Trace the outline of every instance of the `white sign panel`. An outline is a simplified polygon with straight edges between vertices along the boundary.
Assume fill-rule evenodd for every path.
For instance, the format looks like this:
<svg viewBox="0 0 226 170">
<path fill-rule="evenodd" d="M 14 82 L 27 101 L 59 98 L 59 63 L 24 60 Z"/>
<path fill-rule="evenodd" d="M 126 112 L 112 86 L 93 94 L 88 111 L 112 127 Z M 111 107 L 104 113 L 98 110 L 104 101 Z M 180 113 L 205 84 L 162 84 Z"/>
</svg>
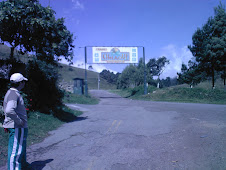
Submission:
<svg viewBox="0 0 226 170">
<path fill-rule="evenodd" d="M 92 47 L 93 63 L 138 63 L 138 48 L 136 47 Z"/>
</svg>

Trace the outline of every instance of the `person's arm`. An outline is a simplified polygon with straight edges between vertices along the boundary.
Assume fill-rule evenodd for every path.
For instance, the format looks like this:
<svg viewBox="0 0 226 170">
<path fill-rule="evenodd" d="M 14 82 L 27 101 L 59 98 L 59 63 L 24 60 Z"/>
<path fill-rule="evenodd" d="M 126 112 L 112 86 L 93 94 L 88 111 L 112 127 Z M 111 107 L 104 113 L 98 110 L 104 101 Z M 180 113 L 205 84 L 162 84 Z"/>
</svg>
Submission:
<svg viewBox="0 0 226 170">
<path fill-rule="evenodd" d="M 20 118 L 17 114 L 15 110 L 17 106 L 17 101 L 15 100 L 10 100 L 9 102 L 8 100 L 5 110 L 5 114 L 12 119 L 15 123 L 15 124 L 23 126 L 24 123 L 22 119 L 20 119 Z"/>
</svg>

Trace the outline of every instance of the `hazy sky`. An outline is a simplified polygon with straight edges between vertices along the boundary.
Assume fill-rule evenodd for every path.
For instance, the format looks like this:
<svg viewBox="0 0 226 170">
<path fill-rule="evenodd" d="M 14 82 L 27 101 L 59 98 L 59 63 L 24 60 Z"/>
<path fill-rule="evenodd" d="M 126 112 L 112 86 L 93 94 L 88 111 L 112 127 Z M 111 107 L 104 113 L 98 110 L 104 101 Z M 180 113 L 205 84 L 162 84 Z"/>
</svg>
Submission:
<svg viewBox="0 0 226 170">
<path fill-rule="evenodd" d="M 157 58 L 163 56 L 167 57 L 170 61 L 170 63 L 162 74 L 162 79 L 168 76 L 175 77 L 180 70 L 183 61 L 186 65 L 192 56 L 187 47 L 192 43 L 192 36 L 195 31 L 204 24 L 210 16 L 214 16 L 214 8 L 219 4 L 219 0 L 39 0 L 43 6 L 49 5 L 55 10 L 57 18 L 64 17 L 67 28 L 73 33 L 76 38 L 74 42 L 75 47 L 74 52 L 74 66 L 81 67 L 84 65 L 84 49 L 78 47 L 91 46 L 145 46 L 145 52 L 146 62 L 148 62 L 150 58 Z M 92 64 L 93 68 L 97 71 L 100 71 L 105 68 L 115 71 L 121 72 L 126 65 L 125 64 L 105 65 Z M 226 0 L 222 0 L 222 4 L 226 4 Z M 143 54 L 139 52 L 141 58 Z M 142 51 L 142 47 L 138 50 Z M 89 58 L 87 62 L 91 61 Z"/>
</svg>

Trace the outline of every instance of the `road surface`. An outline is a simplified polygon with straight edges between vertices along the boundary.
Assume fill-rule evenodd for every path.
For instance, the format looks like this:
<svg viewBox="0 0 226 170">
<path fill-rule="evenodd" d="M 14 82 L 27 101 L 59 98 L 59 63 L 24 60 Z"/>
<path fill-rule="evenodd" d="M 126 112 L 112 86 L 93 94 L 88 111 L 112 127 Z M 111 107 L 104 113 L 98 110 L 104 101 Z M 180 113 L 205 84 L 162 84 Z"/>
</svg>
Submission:
<svg viewBox="0 0 226 170">
<path fill-rule="evenodd" d="M 67 104 L 71 109 L 79 109 L 85 113 L 74 122 L 65 124 L 58 129 L 51 132 L 49 136 L 42 142 L 34 145 L 28 148 L 28 161 L 32 163 L 34 169 L 42 170 L 182 170 L 186 169 L 191 170 L 220 170 L 226 169 L 226 105 L 194 104 L 142 101 L 126 99 L 102 90 L 94 90 L 90 93 L 100 99 L 100 103 L 95 105 Z"/>
</svg>

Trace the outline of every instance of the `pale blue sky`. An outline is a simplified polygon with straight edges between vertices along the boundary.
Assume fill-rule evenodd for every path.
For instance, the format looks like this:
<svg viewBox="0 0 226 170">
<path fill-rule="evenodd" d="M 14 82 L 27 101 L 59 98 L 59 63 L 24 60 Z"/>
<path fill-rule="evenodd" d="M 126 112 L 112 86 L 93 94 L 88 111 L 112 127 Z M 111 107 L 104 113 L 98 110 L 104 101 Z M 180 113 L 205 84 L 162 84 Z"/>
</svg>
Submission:
<svg viewBox="0 0 226 170">
<path fill-rule="evenodd" d="M 214 8 L 219 4 L 219 0 L 39 0 L 43 6 L 49 5 L 55 10 L 57 18 L 64 17 L 66 26 L 76 37 L 74 44 L 76 46 L 74 50 L 74 66 L 82 65 L 84 62 L 84 49 L 79 48 L 77 47 L 92 46 L 145 46 L 145 56 L 147 61 L 151 58 L 157 58 L 164 55 L 170 60 L 171 64 L 167 66 L 167 67 L 163 73 L 162 78 L 167 76 L 174 77 L 179 70 L 183 61 L 185 65 L 192 56 L 190 52 L 186 47 L 192 43 L 192 36 L 195 31 L 205 23 L 209 17 L 214 15 Z M 126 65 L 92 65 L 99 72 L 104 68 L 121 72 Z M 226 0 L 222 0 L 222 4 L 226 4 Z"/>
</svg>

